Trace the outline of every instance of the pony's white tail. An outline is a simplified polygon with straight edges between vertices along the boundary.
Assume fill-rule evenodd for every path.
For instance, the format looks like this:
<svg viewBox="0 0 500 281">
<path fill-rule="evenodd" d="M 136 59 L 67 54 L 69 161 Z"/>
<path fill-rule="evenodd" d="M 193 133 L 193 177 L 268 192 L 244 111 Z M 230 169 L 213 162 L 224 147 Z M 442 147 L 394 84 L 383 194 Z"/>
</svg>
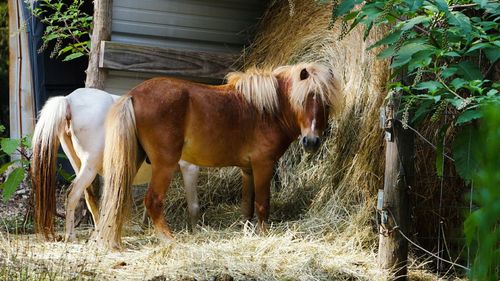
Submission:
<svg viewBox="0 0 500 281">
<path fill-rule="evenodd" d="M 56 187 L 55 181 L 57 154 L 60 142 L 58 136 L 64 132 L 65 128 L 65 121 L 71 119 L 71 115 L 68 102 L 66 98 L 61 96 L 52 98 L 47 101 L 40 113 L 39 118 L 34 130 L 34 134 L 32 140 L 33 145 L 32 168 L 32 182 L 35 195 L 35 229 L 37 233 L 42 233 L 47 240 L 54 234 L 54 217 L 56 210 Z"/>
<path fill-rule="evenodd" d="M 121 248 L 121 232 L 125 214 L 130 207 L 131 197 L 131 185 L 137 171 L 138 143 L 136 135 L 134 110 L 131 97 L 126 96 L 119 99 L 111 108 L 107 116 L 105 130 L 106 134 L 105 141 L 105 147 L 103 160 L 104 182 L 103 195 L 101 201 L 100 219 L 96 229 L 97 242 L 102 245 L 109 248 Z"/>
</svg>

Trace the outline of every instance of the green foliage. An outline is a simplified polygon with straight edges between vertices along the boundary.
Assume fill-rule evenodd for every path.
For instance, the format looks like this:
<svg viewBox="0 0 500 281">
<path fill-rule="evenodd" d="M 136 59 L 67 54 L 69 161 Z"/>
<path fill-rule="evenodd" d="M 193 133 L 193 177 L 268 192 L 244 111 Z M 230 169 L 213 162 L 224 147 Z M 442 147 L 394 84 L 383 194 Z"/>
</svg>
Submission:
<svg viewBox="0 0 500 281">
<path fill-rule="evenodd" d="M 51 53 L 51 58 L 64 56 L 63 62 L 75 59 L 88 54 L 90 50 L 90 46 L 89 33 L 91 29 L 92 17 L 80 10 L 85 0 L 74 0 L 69 5 L 65 4 L 63 0 L 41 0 L 39 7 L 32 10 L 32 14 L 39 19 L 45 26 L 45 30 L 42 36 L 43 44 L 39 50 L 40 53 L 47 48 L 50 42 L 56 42 Z"/>
<path fill-rule="evenodd" d="M 361 1 L 353 0 L 341 1 L 334 11 L 335 17 L 343 17 L 342 20 L 350 23 L 351 29 L 360 24 L 364 25 L 368 35 L 373 26 L 390 24 L 393 28 L 385 37 L 373 44 L 370 48 L 384 46 L 379 54 L 379 58 L 392 58 L 391 66 L 396 74 L 403 73 L 409 78 L 407 84 L 397 83 L 390 85 L 390 89 L 404 92 L 407 99 L 415 100 L 416 111 L 425 105 L 425 112 L 430 115 L 436 112 L 441 101 L 445 101 L 461 114 L 455 121 L 455 125 L 466 125 L 472 120 L 481 118 L 481 108 L 486 104 L 500 102 L 498 91 L 499 84 L 491 80 L 493 65 L 499 58 L 500 37 L 498 32 L 500 16 L 500 3 L 490 1 L 452 1 L 436 0 L 432 1 L 412 0 L 368 1 L 359 10 L 351 11 Z M 429 105 L 428 100 L 435 103 Z"/>
<path fill-rule="evenodd" d="M 476 201 L 482 207 L 471 215 L 466 223 L 466 233 L 469 241 L 476 240 L 479 248 L 470 276 L 475 280 L 495 280 L 495 268 L 498 263 L 498 220 L 500 216 L 499 179 L 499 119 L 494 119 L 494 109 L 498 114 L 500 107 L 499 82 L 495 80 L 495 66 L 500 56 L 500 38 L 499 34 L 500 2 L 484 0 L 367 0 L 361 7 L 355 8 L 362 1 L 354 0 L 343 0 L 332 11 L 332 20 L 341 19 L 343 26 L 350 26 L 349 31 L 361 24 L 365 29 L 365 36 L 369 35 L 372 28 L 376 26 L 391 26 L 392 28 L 384 37 L 373 44 L 369 49 L 380 48 L 378 57 L 382 59 L 390 59 L 394 75 L 406 77 L 401 81 L 389 84 L 389 90 L 402 93 L 406 103 L 402 123 L 415 123 L 430 117 L 431 121 L 439 120 L 444 111 L 450 111 L 456 113 L 439 131 L 440 141 L 444 138 L 448 127 L 458 127 L 461 132 L 455 139 L 453 145 L 453 154 L 455 167 L 459 175 L 469 182 L 473 179 L 481 188 L 475 195 Z M 439 176 L 443 176 L 443 141 L 437 143 L 436 172 Z M 483 133 L 478 135 L 486 139 L 478 140 L 477 121 L 483 121 Z M 484 148 L 489 152 L 471 153 Z M 484 108 L 491 108 L 485 116 Z M 410 111 L 415 112 L 413 117 L 408 116 Z M 488 134 L 485 130 L 492 130 Z"/>
<path fill-rule="evenodd" d="M 475 250 L 475 257 L 470 276 L 471 280 L 496 280 L 499 272 L 500 254 L 500 248 L 498 247 L 500 240 L 499 222 L 500 214 L 500 174 L 499 170 L 500 164 L 500 146 L 499 142 L 500 138 L 500 105 L 488 106 L 484 112 L 483 124 L 480 129 L 479 135 L 475 135 L 474 138 L 478 143 L 473 150 L 475 161 L 477 161 L 478 171 L 473 177 L 474 181 L 474 187 L 473 200 L 479 208 L 472 213 L 466 220 L 464 224 L 465 233 L 468 245 Z"/>
<path fill-rule="evenodd" d="M 31 147 L 31 140 L 29 136 L 26 136 L 21 139 L 0 138 L 0 152 L 3 152 L 2 156 L 7 159 L 3 159 L 4 164 L 0 167 L 0 177 L 10 168 L 12 169 L 6 177 L 3 183 L 0 184 L 0 187 L 3 191 L 3 201 L 9 200 L 28 174 L 30 169 L 30 156 L 27 154 Z M 9 159 L 17 153 L 19 153 L 21 157 L 13 157 L 14 161 Z M 0 125 L 0 134 L 5 128 L 4 126 Z"/>
</svg>

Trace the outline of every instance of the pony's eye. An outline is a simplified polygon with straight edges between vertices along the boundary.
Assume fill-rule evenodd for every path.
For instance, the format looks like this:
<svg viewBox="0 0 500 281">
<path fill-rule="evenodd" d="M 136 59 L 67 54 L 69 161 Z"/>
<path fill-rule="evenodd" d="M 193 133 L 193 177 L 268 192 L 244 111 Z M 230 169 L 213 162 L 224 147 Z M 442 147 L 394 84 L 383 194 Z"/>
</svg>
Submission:
<svg viewBox="0 0 500 281">
<path fill-rule="evenodd" d="M 304 80 L 308 78 L 309 76 L 309 75 L 308 71 L 304 68 L 300 73 L 300 80 Z"/>
</svg>

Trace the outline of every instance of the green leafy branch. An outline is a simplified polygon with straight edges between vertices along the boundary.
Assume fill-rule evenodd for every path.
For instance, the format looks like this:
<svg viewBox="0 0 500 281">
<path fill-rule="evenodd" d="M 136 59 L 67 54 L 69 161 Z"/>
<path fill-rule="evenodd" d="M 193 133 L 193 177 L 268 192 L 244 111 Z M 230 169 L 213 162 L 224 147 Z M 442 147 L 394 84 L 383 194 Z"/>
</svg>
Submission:
<svg viewBox="0 0 500 281">
<path fill-rule="evenodd" d="M 351 25 L 349 31 L 359 25 L 365 26 L 365 36 L 368 36 L 374 26 L 392 26 L 391 30 L 384 37 L 373 44 L 369 49 L 380 47 L 379 59 L 391 59 L 391 67 L 396 75 L 404 74 L 405 80 L 388 85 L 390 90 L 403 93 L 405 101 L 412 105 L 404 107 L 406 111 L 413 109 L 414 113 L 411 119 L 407 111 L 402 115 L 407 119 L 402 121 L 409 124 L 418 122 L 431 115 L 431 120 L 437 120 L 447 107 L 457 113 L 455 118 L 451 123 L 455 126 L 463 126 L 482 117 L 481 108 L 488 104 L 500 104 L 499 83 L 493 79 L 493 70 L 500 56 L 500 38 L 499 34 L 500 6 L 498 2 L 474 0 L 475 1 L 413 0 L 368 1 L 359 8 L 354 8 L 363 1 L 357 0 L 347 0 L 340 3 L 333 10 L 333 17 Z M 460 173 L 467 180 L 471 179 L 467 174 Z M 457 168 L 459 172 L 465 169 Z"/>
<path fill-rule="evenodd" d="M 4 175 L 10 167 L 12 169 L 5 178 L 4 182 L 0 184 L 0 187 L 3 191 L 3 201 L 9 200 L 28 174 L 30 169 L 30 160 L 31 156 L 29 152 L 31 148 L 31 137 L 27 136 L 20 139 L 0 138 L 0 151 L 4 153 L 0 156 L 8 159 L 2 159 L 4 164 L 0 167 L 0 176 Z M 15 154 L 19 154 L 22 157 L 12 160 L 10 160 Z M 5 127 L 0 124 L 0 133 L 4 131 Z"/>
<path fill-rule="evenodd" d="M 32 14 L 40 20 L 45 26 L 45 30 L 42 38 L 43 44 L 38 51 L 43 52 L 51 42 L 55 42 L 54 46 L 51 53 L 51 58 L 64 56 L 63 61 L 69 61 L 87 55 L 90 51 L 90 45 L 89 34 L 92 24 L 92 17 L 82 11 L 81 7 L 85 1 L 81 0 L 74 0 L 69 5 L 65 4 L 63 0 L 41 0 L 39 6 L 31 10 Z"/>
<path fill-rule="evenodd" d="M 474 195 L 476 204 L 481 208 L 467 219 L 465 232 L 470 245 L 474 241 L 479 245 L 471 275 L 473 280 L 495 280 L 500 253 L 498 249 L 498 216 L 500 211 L 498 203 L 498 160 L 499 147 L 497 143 L 499 129 L 488 125 L 496 109 L 500 109 L 500 101 L 498 73 L 500 38 L 499 32 L 500 6 L 499 1 L 477 0 L 371 0 L 367 1 L 355 0 L 343 0 L 332 9 L 332 21 L 340 20 L 347 31 L 341 34 L 341 38 L 360 24 L 365 28 L 365 38 L 369 36 L 371 30 L 376 26 L 392 27 L 385 36 L 373 44 L 369 49 L 379 48 L 378 59 L 390 59 L 394 75 L 404 78 L 399 81 L 388 85 L 389 90 L 403 94 L 404 102 L 403 123 L 414 124 L 430 116 L 430 121 L 439 120 L 442 113 L 448 110 L 455 113 L 439 130 L 439 135 L 444 138 L 446 130 L 452 126 L 459 127 L 461 132 L 456 136 L 452 145 L 454 162 L 457 173 L 467 181 L 475 180 L 480 190 Z M 482 126 L 493 130 L 490 135 L 496 135 L 489 142 L 476 138 L 487 134 L 477 134 L 476 130 L 479 119 Z M 437 149 L 436 168 L 438 176 L 442 176 L 443 148 L 441 144 Z M 488 153 L 472 153 L 487 147 Z M 488 118 L 484 118 L 485 112 L 489 112 Z M 415 113 L 410 118 L 410 110 Z"/>
</svg>

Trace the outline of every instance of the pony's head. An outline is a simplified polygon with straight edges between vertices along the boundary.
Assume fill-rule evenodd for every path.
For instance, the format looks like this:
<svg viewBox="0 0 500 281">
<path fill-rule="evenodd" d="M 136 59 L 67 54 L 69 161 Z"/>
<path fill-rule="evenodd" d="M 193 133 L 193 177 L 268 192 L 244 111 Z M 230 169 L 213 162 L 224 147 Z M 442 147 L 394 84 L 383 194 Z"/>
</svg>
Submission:
<svg viewBox="0 0 500 281">
<path fill-rule="evenodd" d="M 288 97 L 291 108 L 294 113 L 301 132 L 300 141 L 306 152 L 313 152 L 317 151 L 321 143 L 321 138 L 324 130 L 326 129 L 330 112 L 338 113 L 342 105 L 342 97 L 341 88 L 336 76 L 331 69 L 324 65 L 319 63 L 302 63 L 296 65 L 280 67 L 274 70 L 274 74 L 278 77 L 282 77 L 287 81 L 286 85 L 287 91 L 284 91 Z"/>
</svg>

